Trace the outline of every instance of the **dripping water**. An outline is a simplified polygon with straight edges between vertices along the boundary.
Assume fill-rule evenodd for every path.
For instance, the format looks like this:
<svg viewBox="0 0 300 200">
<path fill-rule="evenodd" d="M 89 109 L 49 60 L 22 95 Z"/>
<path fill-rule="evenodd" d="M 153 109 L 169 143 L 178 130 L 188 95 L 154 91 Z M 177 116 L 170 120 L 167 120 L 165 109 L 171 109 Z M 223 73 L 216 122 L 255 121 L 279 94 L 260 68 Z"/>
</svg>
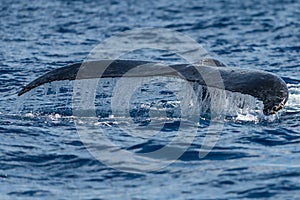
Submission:
<svg viewBox="0 0 300 200">
<path fill-rule="evenodd" d="M 257 122 L 261 119 L 266 118 L 263 114 L 263 103 L 252 96 L 223 90 L 214 88 L 209 88 L 174 77 L 155 77 L 139 80 L 136 78 L 123 77 L 124 81 L 120 84 L 120 78 L 104 78 L 95 83 L 88 80 L 77 80 L 77 83 L 84 82 L 85 94 L 79 92 L 78 96 L 82 95 L 86 98 L 94 98 L 91 100 L 81 102 L 80 108 L 86 110 L 91 110 L 95 109 L 95 114 L 99 119 L 126 118 L 131 118 L 138 123 L 145 123 L 154 119 L 164 120 L 169 119 L 175 120 L 187 118 L 189 113 L 195 114 L 195 109 L 199 116 L 204 119 L 210 119 L 213 106 L 216 113 L 229 121 L 252 121 Z M 72 105 L 72 101 L 76 102 L 76 98 L 73 98 L 73 93 L 74 81 L 59 81 L 45 84 L 21 96 L 17 101 L 15 111 L 21 113 L 58 114 L 62 116 L 72 116 Z M 193 101 L 195 96 L 198 98 L 197 102 Z M 96 89 L 92 89 L 94 85 Z M 128 91 L 130 87 L 132 91 Z"/>
</svg>

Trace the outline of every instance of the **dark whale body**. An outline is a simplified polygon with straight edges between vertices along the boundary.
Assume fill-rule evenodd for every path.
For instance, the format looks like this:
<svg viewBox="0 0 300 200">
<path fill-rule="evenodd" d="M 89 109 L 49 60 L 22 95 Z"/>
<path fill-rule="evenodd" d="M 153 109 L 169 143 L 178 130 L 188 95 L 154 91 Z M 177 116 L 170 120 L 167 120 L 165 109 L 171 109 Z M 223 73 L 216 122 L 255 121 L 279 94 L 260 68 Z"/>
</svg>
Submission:
<svg viewBox="0 0 300 200">
<path fill-rule="evenodd" d="M 201 85 L 211 87 L 223 89 L 234 92 L 250 95 L 262 101 L 264 105 L 264 109 L 263 111 L 265 115 L 270 115 L 275 113 L 279 110 L 283 108 L 288 98 L 288 90 L 284 81 L 277 76 L 271 73 L 263 71 L 234 68 L 223 67 L 224 65 L 218 61 L 209 59 L 194 65 L 186 64 L 177 64 L 166 67 L 164 65 L 153 62 L 145 61 L 123 60 L 108 60 L 92 61 L 72 64 L 64 67 L 53 70 L 36 79 L 24 87 L 18 94 L 19 96 L 43 84 L 55 81 L 65 80 L 86 79 L 99 78 L 101 73 L 103 78 L 108 77 L 119 77 L 126 76 L 130 77 L 153 76 L 171 76 L 180 77 L 191 82 L 195 82 Z M 224 88 L 220 88 L 220 84 L 215 78 L 215 73 L 219 73 L 224 84 Z M 137 67 L 141 69 L 136 72 L 125 73 Z"/>
</svg>

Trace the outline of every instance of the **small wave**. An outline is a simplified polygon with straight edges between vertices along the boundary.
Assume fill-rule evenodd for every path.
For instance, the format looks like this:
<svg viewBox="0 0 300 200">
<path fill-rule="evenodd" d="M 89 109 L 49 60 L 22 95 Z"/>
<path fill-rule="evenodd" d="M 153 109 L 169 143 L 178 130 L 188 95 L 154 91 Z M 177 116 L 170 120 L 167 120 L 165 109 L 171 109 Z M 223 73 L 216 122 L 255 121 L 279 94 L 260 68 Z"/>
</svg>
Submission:
<svg viewBox="0 0 300 200">
<path fill-rule="evenodd" d="M 290 95 L 289 93 L 289 98 L 286 105 L 285 110 L 286 113 L 299 113 L 300 111 L 300 84 L 287 84 L 288 88 Z"/>
</svg>

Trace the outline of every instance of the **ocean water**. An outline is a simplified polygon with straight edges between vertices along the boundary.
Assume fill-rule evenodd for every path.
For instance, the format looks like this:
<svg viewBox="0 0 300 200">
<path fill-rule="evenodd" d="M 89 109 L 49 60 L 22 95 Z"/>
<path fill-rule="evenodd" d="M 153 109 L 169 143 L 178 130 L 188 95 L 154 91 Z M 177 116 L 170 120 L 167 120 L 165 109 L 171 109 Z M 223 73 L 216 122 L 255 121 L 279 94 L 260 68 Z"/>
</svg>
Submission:
<svg viewBox="0 0 300 200">
<path fill-rule="evenodd" d="M 296 0 L 239 1 L 235 0 L 197 1 L 118 1 L 60 0 L 48 1 L 36 0 L 30 1 L 0 1 L 0 44 L 0 71 L 0 199 L 240 199 L 257 198 L 298 199 L 300 195 L 300 81 L 299 77 L 300 27 L 300 2 Z M 77 118 L 72 111 L 72 94 L 74 81 L 62 81 L 44 85 L 20 97 L 16 96 L 21 87 L 47 72 L 68 64 L 84 60 L 99 43 L 117 34 L 131 29 L 148 28 L 163 28 L 186 35 L 201 44 L 209 54 L 231 67 L 264 70 L 282 77 L 286 82 L 290 93 L 288 103 L 280 113 L 271 117 L 262 116 L 260 103 L 250 96 L 227 93 L 224 103 L 226 111 L 220 110 L 221 119 L 214 120 L 208 115 L 211 105 L 220 106 L 220 102 L 215 102 L 207 96 L 202 96 L 200 115 L 195 117 L 189 100 L 193 98 L 193 94 L 185 92 L 189 86 L 186 82 L 170 78 L 159 78 L 140 82 L 128 79 L 119 84 L 117 79 L 104 79 L 98 82 L 95 102 L 83 104 L 87 118 Z M 156 60 L 172 63 L 180 61 L 179 57 L 167 51 L 137 50 L 122 56 L 127 59 Z M 169 157 L 149 153 L 158 152 L 168 146 Z M 135 162 L 129 155 L 150 155 Z M 104 148 L 108 140 L 118 147 L 112 150 Z M 222 129 L 209 137 L 210 127 Z M 119 87 L 117 98 L 113 98 L 112 88 Z M 101 136 L 93 134 L 94 129 L 104 131 Z M 210 91 L 212 96 L 218 97 L 218 91 Z M 95 107 L 94 118 L 88 114 Z M 172 157 L 171 152 L 179 152 L 178 157 Z M 141 83 L 140 89 L 135 88 L 136 83 Z M 89 132 L 82 132 L 82 128 L 88 128 Z M 210 143 L 212 148 L 204 149 Z M 183 115 L 182 110 L 186 111 L 187 116 Z M 125 100 L 131 100 L 129 106 Z M 204 92 L 198 88 L 199 94 Z"/>
</svg>

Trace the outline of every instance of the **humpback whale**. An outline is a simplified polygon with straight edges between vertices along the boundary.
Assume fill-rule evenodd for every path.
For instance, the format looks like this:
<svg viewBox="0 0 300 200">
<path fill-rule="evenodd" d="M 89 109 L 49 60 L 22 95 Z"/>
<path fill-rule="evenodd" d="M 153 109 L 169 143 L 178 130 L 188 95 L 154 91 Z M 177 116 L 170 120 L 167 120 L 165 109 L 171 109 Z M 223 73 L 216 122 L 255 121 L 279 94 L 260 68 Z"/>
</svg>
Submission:
<svg viewBox="0 0 300 200">
<path fill-rule="evenodd" d="M 41 85 L 55 81 L 67 80 L 100 78 L 100 73 L 102 78 L 110 78 L 126 76 L 134 77 L 147 76 L 173 76 L 185 79 L 191 82 L 195 82 L 203 86 L 218 88 L 220 84 L 214 84 L 213 75 L 211 78 L 209 75 L 217 71 L 220 75 L 223 82 L 224 88 L 219 88 L 234 92 L 236 92 L 253 96 L 264 103 L 263 114 L 268 115 L 275 114 L 278 110 L 282 109 L 288 99 L 288 90 L 285 82 L 279 77 L 272 73 L 258 70 L 254 70 L 225 67 L 224 64 L 217 60 L 211 59 L 205 59 L 196 64 L 179 64 L 169 65 L 169 69 L 157 62 L 130 60 L 108 60 L 86 61 L 84 62 L 71 64 L 51 71 L 34 80 L 30 83 L 22 88 L 18 95 L 19 96 Z M 142 68 L 142 73 L 131 73 L 127 76 L 126 72 L 138 66 Z M 205 80 L 202 74 L 205 74 Z"/>
</svg>

